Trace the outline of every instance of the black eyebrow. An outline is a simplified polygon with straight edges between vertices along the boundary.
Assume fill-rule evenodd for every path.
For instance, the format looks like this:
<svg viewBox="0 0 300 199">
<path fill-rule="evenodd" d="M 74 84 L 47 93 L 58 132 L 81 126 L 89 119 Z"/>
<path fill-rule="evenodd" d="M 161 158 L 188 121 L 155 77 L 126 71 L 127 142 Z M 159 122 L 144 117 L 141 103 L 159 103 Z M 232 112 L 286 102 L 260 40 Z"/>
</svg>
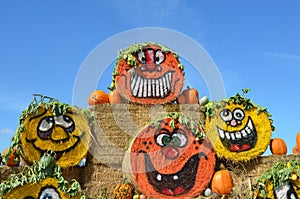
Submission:
<svg viewBox="0 0 300 199">
<path fill-rule="evenodd" d="M 45 114 L 46 114 L 47 110 L 45 108 L 44 111 L 40 114 L 34 116 L 29 119 L 29 121 L 30 121 L 36 118 L 40 117 Z"/>
</svg>

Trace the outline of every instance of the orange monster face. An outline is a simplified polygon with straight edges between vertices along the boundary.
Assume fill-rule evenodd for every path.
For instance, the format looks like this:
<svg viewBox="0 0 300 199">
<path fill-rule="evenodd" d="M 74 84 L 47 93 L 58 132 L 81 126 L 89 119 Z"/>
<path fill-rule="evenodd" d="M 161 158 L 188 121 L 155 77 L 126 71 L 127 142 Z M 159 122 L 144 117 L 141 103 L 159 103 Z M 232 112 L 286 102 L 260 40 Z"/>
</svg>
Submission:
<svg viewBox="0 0 300 199">
<path fill-rule="evenodd" d="M 177 55 L 168 50 L 164 50 L 160 45 L 148 43 L 140 46 L 140 49 L 131 51 L 128 54 L 124 53 L 117 66 L 117 74 L 115 77 L 115 84 L 116 88 L 123 97 L 130 101 L 145 104 L 166 103 L 175 100 L 180 93 L 182 88 L 184 79 L 182 70 L 183 68 L 178 59 Z"/>
<path fill-rule="evenodd" d="M 195 134 L 191 128 L 180 123 L 177 119 L 170 118 L 166 118 L 159 121 L 159 125 L 157 129 L 154 124 L 149 125 L 140 132 L 133 141 L 129 150 L 130 154 L 130 169 L 134 178 L 134 182 L 143 194 L 152 198 L 179 198 L 194 197 L 200 194 L 206 187 L 210 181 L 213 174 L 215 162 L 215 157 L 210 142 L 207 138 L 203 139 L 197 140 Z"/>
</svg>

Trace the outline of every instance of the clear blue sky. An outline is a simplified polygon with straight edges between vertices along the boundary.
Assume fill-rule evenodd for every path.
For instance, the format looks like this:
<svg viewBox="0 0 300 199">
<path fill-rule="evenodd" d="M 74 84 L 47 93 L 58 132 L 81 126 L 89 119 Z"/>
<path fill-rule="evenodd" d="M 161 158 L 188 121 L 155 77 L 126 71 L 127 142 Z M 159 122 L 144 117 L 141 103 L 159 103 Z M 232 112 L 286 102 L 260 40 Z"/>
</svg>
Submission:
<svg viewBox="0 0 300 199">
<path fill-rule="evenodd" d="M 247 87 L 251 88 L 250 97 L 257 103 L 268 108 L 273 117 L 277 131 L 273 133 L 273 137 L 280 137 L 285 139 L 289 148 L 289 154 L 295 143 L 295 137 L 300 128 L 300 107 L 297 102 L 300 98 L 299 88 L 300 84 L 300 1 L 292 0 L 288 2 L 267 0 L 263 1 L 180 1 L 174 0 L 162 1 L 118 1 L 114 0 L 106 1 L 60 1 L 56 0 L 46 1 L 0 1 L 0 64 L 1 68 L 0 89 L 0 151 L 8 147 L 9 141 L 18 125 L 18 117 L 31 101 L 33 93 L 39 93 L 57 98 L 65 103 L 72 103 L 72 94 L 77 72 L 85 59 L 96 46 L 113 35 L 135 28 L 152 27 L 159 27 L 171 29 L 182 33 L 192 38 L 204 48 L 216 64 L 222 76 L 226 90 L 226 96 L 234 95 L 243 88 Z M 201 96 L 209 94 L 202 81 L 192 76 L 185 76 L 191 84 L 199 90 Z M 109 81 L 99 84 L 98 89 L 102 89 L 108 92 Z"/>
</svg>

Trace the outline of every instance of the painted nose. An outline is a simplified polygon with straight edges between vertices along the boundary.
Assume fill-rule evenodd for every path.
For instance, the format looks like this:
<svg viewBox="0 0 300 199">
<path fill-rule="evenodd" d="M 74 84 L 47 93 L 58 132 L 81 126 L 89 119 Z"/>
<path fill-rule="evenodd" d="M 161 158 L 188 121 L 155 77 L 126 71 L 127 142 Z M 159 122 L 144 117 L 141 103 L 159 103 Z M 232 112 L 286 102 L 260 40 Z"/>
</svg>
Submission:
<svg viewBox="0 0 300 199">
<path fill-rule="evenodd" d="M 176 159 L 178 157 L 179 153 L 178 149 L 174 148 L 176 147 L 171 146 L 167 146 L 163 148 L 162 151 L 163 155 L 168 159 Z"/>
<path fill-rule="evenodd" d="M 233 119 L 230 121 L 230 125 L 234 127 L 238 125 L 237 120 Z"/>
</svg>

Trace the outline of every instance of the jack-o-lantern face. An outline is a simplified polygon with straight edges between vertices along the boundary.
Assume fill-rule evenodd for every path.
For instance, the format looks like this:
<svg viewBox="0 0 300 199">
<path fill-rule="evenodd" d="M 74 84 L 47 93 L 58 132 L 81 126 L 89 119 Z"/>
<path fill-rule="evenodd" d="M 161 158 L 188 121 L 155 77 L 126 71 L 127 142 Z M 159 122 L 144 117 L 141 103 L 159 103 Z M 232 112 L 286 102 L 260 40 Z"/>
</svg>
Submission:
<svg viewBox="0 0 300 199">
<path fill-rule="evenodd" d="M 69 108 L 64 115 L 53 116 L 52 107 L 47 109 L 43 106 L 39 106 L 37 114 L 30 114 L 24 121 L 24 131 L 20 134 L 22 150 L 26 160 L 31 163 L 36 160 L 39 160 L 42 155 L 48 151 L 52 151 L 56 153 L 57 164 L 63 168 L 77 165 L 86 156 L 90 140 L 90 129 L 87 121 L 83 113 L 74 108 Z"/>
<path fill-rule="evenodd" d="M 193 131 L 190 127 L 182 124 L 176 119 L 170 118 L 161 119 L 157 128 L 152 124 L 143 129 L 134 139 L 129 149 L 129 157 L 125 158 L 127 161 L 130 160 L 129 169 L 134 180 L 133 183 L 137 185 L 138 189 L 147 196 L 153 198 L 181 198 L 194 197 L 200 194 L 206 187 L 210 181 L 214 171 L 215 159 L 210 142 L 207 138 L 203 139 L 197 140 Z M 129 164 L 125 160 L 124 165 Z"/>
<path fill-rule="evenodd" d="M 117 66 L 117 74 L 115 77 L 115 86 L 119 93 L 125 98 L 130 101 L 145 104 L 149 104 L 164 103 L 172 101 L 180 94 L 183 84 L 184 79 L 182 70 L 183 68 L 178 59 L 176 54 L 163 48 L 157 44 L 148 43 L 140 46 L 142 47 L 136 51 L 129 51 L 129 54 L 124 53 Z"/>
<path fill-rule="evenodd" d="M 28 183 L 21 187 L 17 187 L 3 196 L 3 199 L 48 199 L 52 198 L 53 199 L 67 199 L 71 198 L 71 197 L 67 194 L 63 193 L 58 187 L 58 181 L 56 178 L 52 178 L 48 177 L 41 181 L 36 183 Z M 75 195 L 77 196 L 72 197 L 72 198 L 77 199 L 81 198 L 79 194 Z"/>
<path fill-rule="evenodd" d="M 223 106 L 215 109 L 215 115 L 211 117 L 207 117 L 206 122 L 206 126 L 207 134 L 213 144 L 214 149 L 218 156 L 227 158 L 236 161 L 240 161 L 249 160 L 258 156 L 264 152 L 267 148 L 269 144 L 271 137 L 272 129 L 270 121 L 268 116 L 266 112 L 259 112 L 258 107 L 253 107 L 249 109 L 245 109 L 245 105 L 234 103 L 230 101 Z"/>
</svg>

